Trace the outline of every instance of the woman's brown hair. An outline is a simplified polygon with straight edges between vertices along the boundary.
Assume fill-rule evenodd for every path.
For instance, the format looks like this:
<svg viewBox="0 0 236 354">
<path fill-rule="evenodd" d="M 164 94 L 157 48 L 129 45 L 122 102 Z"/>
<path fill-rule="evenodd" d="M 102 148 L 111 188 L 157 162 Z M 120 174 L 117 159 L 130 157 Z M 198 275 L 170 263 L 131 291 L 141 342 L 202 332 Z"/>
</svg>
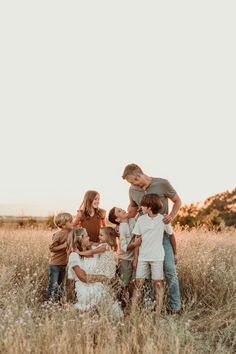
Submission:
<svg viewBox="0 0 236 354">
<path fill-rule="evenodd" d="M 91 216 L 92 204 L 96 196 L 100 194 L 96 191 L 94 190 L 90 190 L 85 193 L 85 194 L 82 202 L 80 206 L 78 211 L 82 211 L 82 215 L 81 220 L 85 219 L 83 218 L 88 218 Z M 99 208 L 94 208 L 94 211 L 96 215 L 100 218 L 104 218 L 104 210 Z"/>
</svg>

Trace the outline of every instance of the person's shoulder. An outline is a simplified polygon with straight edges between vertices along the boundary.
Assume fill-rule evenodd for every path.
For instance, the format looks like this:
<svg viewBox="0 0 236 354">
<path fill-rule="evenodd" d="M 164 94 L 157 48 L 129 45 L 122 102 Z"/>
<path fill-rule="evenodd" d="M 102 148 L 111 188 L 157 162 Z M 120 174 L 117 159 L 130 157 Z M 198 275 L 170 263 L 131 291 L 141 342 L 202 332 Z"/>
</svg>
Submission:
<svg viewBox="0 0 236 354">
<path fill-rule="evenodd" d="M 69 262 L 77 260 L 76 261 L 78 260 L 79 262 L 81 258 L 80 257 L 78 254 L 79 253 L 73 252 L 71 252 L 69 256 Z"/>
<path fill-rule="evenodd" d="M 141 223 L 145 221 L 146 220 L 148 220 L 148 215 L 146 214 L 139 216 L 136 222 L 137 223 Z"/>
<path fill-rule="evenodd" d="M 100 215 L 102 219 L 105 219 L 106 214 L 106 210 L 101 208 L 99 208 Z"/>
<path fill-rule="evenodd" d="M 164 216 L 162 214 L 158 213 L 155 217 L 154 219 L 155 221 L 161 223 L 159 222 L 163 222 L 163 220 Z"/>
<path fill-rule="evenodd" d="M 63 230 L 61 229 L 59 230 L 54 233 L 53 233 L 52 237 L 53 239 L 57 239 L 63 236 L 64 234 Z"/>
<path fill-rule="evenodd" d="M 169 183 L 169 181 L 167 179 L 159 177 L 154 177 L 153 179 L 152 177 L 151 185 L 160 184 Z"/>
<path fill-rule="evenodd" d="M 73 251 L 73 252 L 70 253 L 69 257 L 79 257 L 78 253 Z"/>
</svg>

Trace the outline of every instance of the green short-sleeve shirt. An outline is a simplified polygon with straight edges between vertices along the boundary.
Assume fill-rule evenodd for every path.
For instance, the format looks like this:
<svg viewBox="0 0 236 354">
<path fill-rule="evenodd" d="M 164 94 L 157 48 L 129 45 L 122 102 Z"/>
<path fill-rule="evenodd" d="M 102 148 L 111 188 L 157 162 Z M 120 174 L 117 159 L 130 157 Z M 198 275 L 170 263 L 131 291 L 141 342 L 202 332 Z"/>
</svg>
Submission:
<svg viewBox="0 0 236 354">
<path fill-rule="evenodd" d="M 159 196 L 163 204 L 163 209 L 159 212 L 162 214 L 168 214 L 168 198 L 172 199 L 176 194 L 176 192 L 168 180 L 161 178 L 153 178 L 149 186 L 144 190 L 138 187 L 131 185 L 129 192 L 130 202 L 132 206 L 140 206 L 140 204 L 142 197 L 146 194 L 152 194 L 150 193 L 156 194 Z"/>
</svg>

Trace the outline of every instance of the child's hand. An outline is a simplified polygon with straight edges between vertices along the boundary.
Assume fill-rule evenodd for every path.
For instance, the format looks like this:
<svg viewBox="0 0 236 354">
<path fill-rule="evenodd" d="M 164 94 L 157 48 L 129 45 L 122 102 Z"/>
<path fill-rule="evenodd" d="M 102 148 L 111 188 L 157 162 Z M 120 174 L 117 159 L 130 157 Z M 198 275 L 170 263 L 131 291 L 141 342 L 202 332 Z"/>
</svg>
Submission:
<svg viewBox="0 0 236 354">
<path fill-rule="evenodd" d="M 136 236 L 134 242 L 135 247 L 139 247 L 141 245 L 142 241 L 142 240 L 141 236 L 137 235 Z"/>
<path fill-rule="evenodd" d="M 82 256 L 84 256 L 86 253 L 83 251 L 78 251 L 78 254 Z"/>
<path fill-rule="evenodd" d="M 171 215 L 165 214 L 164 213 L 164 217 L 163 220 L 164 224 L 168 224 L 172 222 L 173 219 Z"/>
</svg>

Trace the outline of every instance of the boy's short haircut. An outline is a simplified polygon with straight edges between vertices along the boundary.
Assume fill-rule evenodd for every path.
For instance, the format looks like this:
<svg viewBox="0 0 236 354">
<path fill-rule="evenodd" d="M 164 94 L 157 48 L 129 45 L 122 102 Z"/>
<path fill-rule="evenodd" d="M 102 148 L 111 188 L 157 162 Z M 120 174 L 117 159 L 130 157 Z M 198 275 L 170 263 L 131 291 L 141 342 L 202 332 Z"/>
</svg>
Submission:
<svg viewBox="0 0 236 354">
<path fill-rule="evenodd" d="M 58 213 L 54 218 L 54 223 L 57 227 L 61 228 L 68 222 L 69 222 L 73 220 L 73 216 L 69 213 L 64 213 L 65 212 L 61 213 Z"/>
<path fill-rule="evenodd" d="M 116 217 L 115 212 L 116 207 L 113 207 L 109 212 L 108 216 L 108 220 L 112 223 L 117 225 L 121 224 L 115 219 L 117 219 L 117 215 Z"/>
<path fill-rule="evenodd" d="M 141 168 L 136 164 L 128 164 L 125 168 L 123 173 L 122 178 L 125 179 L 129 177 L 130 176 L 136 176 L 138 174 L 143 174 L 143 172 Z"/>
<path fill-rule="evenodd" d="M 152 194 L 147 194 L 143 196 L 141 201 L 140 204 L 142 206 L 144 206 L 150 208 L 154 215 L 155 214 L 156 214 L 160 212 L 160 211 L 163 207 L 163 205 L 160 198 L 159 199 L 158 195 L 151 193 Z"/>
</svg>

